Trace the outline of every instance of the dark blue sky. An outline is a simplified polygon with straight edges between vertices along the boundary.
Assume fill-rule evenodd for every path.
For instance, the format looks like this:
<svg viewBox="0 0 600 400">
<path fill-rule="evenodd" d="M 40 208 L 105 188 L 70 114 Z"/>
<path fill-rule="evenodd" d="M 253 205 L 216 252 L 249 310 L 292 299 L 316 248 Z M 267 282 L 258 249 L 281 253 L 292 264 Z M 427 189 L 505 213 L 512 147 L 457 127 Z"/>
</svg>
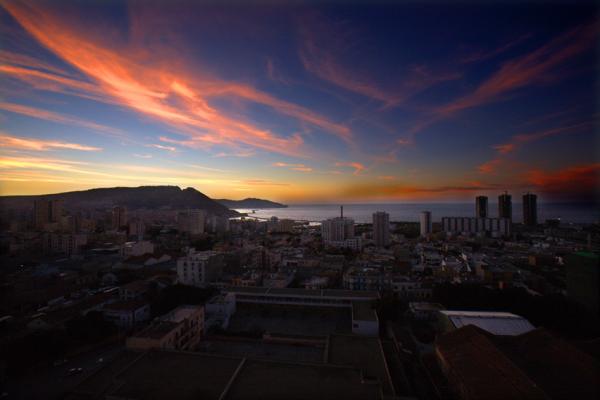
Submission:
<svg viewBox="0 0 600 400">
<path fill-rule="evenodd" d="M 461 200 L 481 193 L 493 195 L 505 189 L 518 193 L 529 190 L 539 192 L 543 199 L 593 199 L 600 169 L 596 143 L 599 12 L 590 2 L 578 5 L 501 2 L 485 6 L 442 2 L 419 4 L 318 3 L 283 5 L 277 3 L 137 2 L 34 2 L 6 1 L 0 11 L 1 31 L 1 185 L 2 194 L 51 192 L 101 186 L 148 184 L 173 184 L 193 186 L 215 197 L 261 196 L 286 201 L 320 201 L 325 200 L 388 201 L 408 199 Z"/>
</svg>

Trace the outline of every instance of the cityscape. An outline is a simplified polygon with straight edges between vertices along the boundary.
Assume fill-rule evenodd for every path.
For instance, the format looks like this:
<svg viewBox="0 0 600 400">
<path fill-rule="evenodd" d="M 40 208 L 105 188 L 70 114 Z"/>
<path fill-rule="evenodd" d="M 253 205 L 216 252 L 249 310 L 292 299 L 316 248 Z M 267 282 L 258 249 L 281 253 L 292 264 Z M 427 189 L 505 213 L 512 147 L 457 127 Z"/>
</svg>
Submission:
<svg viewBox="0 0 600 400">
<path fill-rule="evenodd" d="M 596 2 L 493 2 L 486 4 L 431 2 L 126 1 L 8 1 L 0 5 L 0 399 L 105 400 L 182 399 L 248 400 L 363 399 L 386 400 L 595 399 L 600 397 L 600 170 L 597 103 L 600 14 Z"/>
</svg>

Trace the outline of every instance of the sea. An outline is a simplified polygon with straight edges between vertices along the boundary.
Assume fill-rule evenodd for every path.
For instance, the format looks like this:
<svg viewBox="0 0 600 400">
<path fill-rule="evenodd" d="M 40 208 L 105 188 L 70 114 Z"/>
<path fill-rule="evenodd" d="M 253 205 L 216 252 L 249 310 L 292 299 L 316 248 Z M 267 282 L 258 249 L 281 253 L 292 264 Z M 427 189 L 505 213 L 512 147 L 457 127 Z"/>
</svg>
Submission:
<svg viewBox="0 0 600 400">
<path fill-rule="evenodd" d="M 420 211 L 431 211 L 433 222 L 440 222 L 442 217 L 475 217 L 475 203 L 394 203 L 392 204 L 342 204 L 345 217 L 353 218 L 356 223 L 372 223 L 372 214 L 377 211 L 383 211 L 390 214 L 390 221 L 401 222 L 418 222 Z M 340 204 L 299 204 L 289 206 L 285 208 L 259 209 L 236 209 L 236 211 L 258 219 L 268 219 L 274 217 L 317 223 L 329 218 L 340 216 Z M 600 208 L 598 204 L 578 203 L 538 203 L 538 222 L 543 222 L 548 219 L 560 219 L 562 223 L 584 224 L 595 223 L 600 223 Z M 522 204 L 513 202 L 513 222 L 522 222 Z M 497 217 L 497 204 L 490 203 L 489 208 L 489 217 Z"/>
</svg>

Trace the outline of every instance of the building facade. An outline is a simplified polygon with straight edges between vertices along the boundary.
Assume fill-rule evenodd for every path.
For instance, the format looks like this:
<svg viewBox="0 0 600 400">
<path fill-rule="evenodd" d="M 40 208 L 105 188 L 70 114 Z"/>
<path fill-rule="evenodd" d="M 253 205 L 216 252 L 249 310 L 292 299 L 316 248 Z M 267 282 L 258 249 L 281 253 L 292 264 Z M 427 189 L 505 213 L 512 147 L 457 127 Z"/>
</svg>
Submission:
<svg viewBox="0 0 600 400">
<path fill-rule="evenodd" d="M 537 225 L 537 195 L 528 193 L 523 196 L 523 221 L 524 225 L 529 226 L 533 226 Z"/>
<path fill-rule="evenodd" d="M 511 221 L 506 218 L 482 218 L 460 217 L 442 217 L 442 227 L 443 231 L 449 234 L 469 234 L 488 233 L 493 236 L 509 236 L 511 232 Z"/>
<path fill-rule="evenodd" d="M 126 345 L 128 349 L 143 350 L 156 349 L 169 350 L 190 351 L 195 350 L 202 337 L 204 330 L 204 306 L 183 305 L 154 320 L 151 325 L 127 339 Z"/>
<path fill-rule="evenodd" d="M 122 206 L 115 206 L 112 210 L 111 221 L 111 225 L 112 229 L 118 229 L 124 226 L 128 226 L 127 211 L 126 207 Z"/>
<path fill-rule="evenodd" d="M 372 215 L 373 221 L 373 239 L 377 247 L 384 247 L 389 245 L 390 241 L 389 214 L 385 212 L 377 212 Z"/>
<path fill-rule="evenodd" d="M 476 199 L 476 217 L 479 218 L 487 218 L 488 216 L 488 197 L 486 196 L 477 196 Z"/>
<path fill-rule="evenodd" d="M 198 252 L 194 249 L 190 249 L 186 255 L 178 259 L 177 264 L 177 279 L 179 283 L 194 286 L 205 287 L 209 284 L 218 280 L 222 273 L 224 264 L 224 255 L 213 251 L 206 251 Z"/>
<path fill-rule="evenodd" d="M 498 197 L 498 218 L 504 218 L 508 219 L 512 221 L 512 197 L 506 192 Z"/>
<path fill-rule="evenodd" d="M 38 199 L 34 201 L 34 225 L 37 230 L 46 230 L 47 225 L 53 223 L 60 223 L 62 214 L 62 202 L 59 200 Z"/>
<path fill-rule="evenodd" d="M 432 233 L 432 221 L 431 212 L 429 211 L 424 211 L 420 213 L 420 235 L 423 237 L 427 236 Z"/>
</svg>

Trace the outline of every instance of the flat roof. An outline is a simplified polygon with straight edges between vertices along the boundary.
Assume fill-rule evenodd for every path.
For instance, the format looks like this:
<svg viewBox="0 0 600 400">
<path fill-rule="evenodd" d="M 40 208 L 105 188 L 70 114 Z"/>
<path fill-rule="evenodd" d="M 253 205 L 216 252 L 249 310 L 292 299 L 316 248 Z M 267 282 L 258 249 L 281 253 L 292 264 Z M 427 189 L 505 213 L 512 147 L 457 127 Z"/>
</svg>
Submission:
<svg viewBox="0 0 600 400">
<path fill-rule="evenodd" d="M 515 314 L 504 312 L 468 311 L 440 310 L 440 313 L 446 315 L 451 322 L 457 329 L 467 325 L 474 325 L 486 331 L 496 335 L 519 335 L 536 329 L 527 319 Z"/>
<path fill-rule="evenodd" d="M 376 312 L 373 306 L 370 302 L 360 301 L 354 301 L 352 304 L 352 320 L 369 321 L 377 321 L 377 317 Z"/>
<path fill-rule="evenodd" d="M 174 322 L 178 323 L 184 320 L 189 318 L 203 308 L 202 306 L 182 305 L 170 311 L 168 314 L 164 316 L 163 320 L 168 321 Z"/>
<path fill-rule="evenodd" d="M 140 308 L 149 304 L 146 300 L 142 299 L 134 299 L 130 300 L 124 300 L 111 303 L 104 305 L 104 309 L 115 311 L 127 311 L 136 310 Z"/>
<path fill-rule="evenodd" d="M 246 360 L 240 372 L 230 387 L 223 399 L 245 399 L 258 400 L 269 399 L 278 400 L 282 399 L 291 400 L 322 399 L 380 399 L 380 385 L 362 384 L 360 370 L 354 368 L 333 366 L 322 364 L 296 364 L 259 360 Z"/>
<path fill-rule="evenodd" d="M 359 291 L 347 290 L 329 289 L 321 290 L 294 288 L 277 288 L 255 287 L 225 287 L 224 291 L 242 294 L 256 294 L 270 296 L 312 297 L 340 298 L 357 299 L 375 299 L 379 298 L 379 293 L 375 291 Z"/>
<path fill-rule="evenodd" d="M 501 352 L 497 349 L 483 331 L 474 326 L 467 326 L 441 336 L 436 340 L 437 355 L 448 368 L 453 376 L 468 393 L 468 398 L 495 399 L 548 399 L 548 396 Z"/>
<path fill-rule="evenodd" d="M 177 327 L 180 323 L 168 321 L 160 321 L 159 323 L 155 323 L 149 326 L 138 333 L 133 335 L 133 337 L 142 338 L 160 339 Z"/>
<path fill-rule="evenodd" d="M 330 335 L 326 354 L 328 363 L 336 365 L 352 366 L 361 369 L 365 378 L 377 379 L 381 385 L 382 389 L 384 395 L 395 395 L 395 391 L 392 384 L 388 369 L 379 338 L 354 335 Z"/>
<path fill-rule="evenodd" d="M 362 369 L 351 365 L 334 365 L 319 363 L 308 363 L 250 359 L 239 357 L 187 352 L 163 351 L 151 351 L 144 353 L 124 351 L 76 387 L 66 398 L 70 400 L 84 398 L 118 398 L 158 400 L 167 398 L 179 400 L 256 399 L 286 399 L 295 400 L 321 398 L 334 399 L 381 399 L 382 385 L 376 382 L 365 381 Z"/>
</svg>

